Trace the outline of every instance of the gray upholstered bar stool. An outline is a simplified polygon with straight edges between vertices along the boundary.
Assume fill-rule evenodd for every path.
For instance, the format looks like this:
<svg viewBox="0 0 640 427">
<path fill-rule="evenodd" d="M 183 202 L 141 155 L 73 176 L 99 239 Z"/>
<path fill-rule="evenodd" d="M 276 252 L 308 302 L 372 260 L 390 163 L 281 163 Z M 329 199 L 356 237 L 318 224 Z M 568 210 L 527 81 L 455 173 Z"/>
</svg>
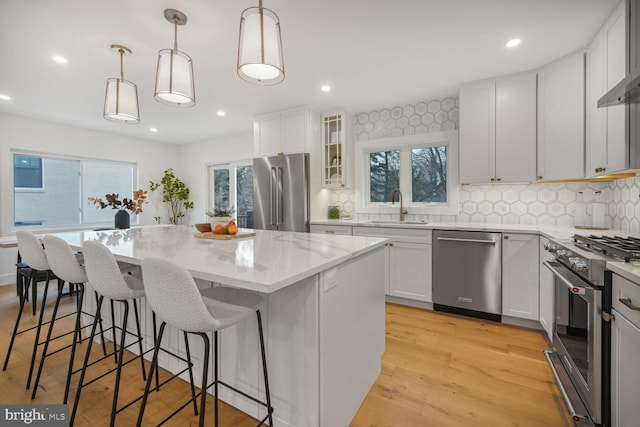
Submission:
<svg viewBox="0 0 640 427">
<path fill-rule="evenodd" d="M 49 322 L 43 323 L 43 319 L 50 280 L 53 279 L 58 281 L 58 293 L 61 294 L 64 282 L 57 278 L 51 270 L 42 244 L 34 234 L 28 231 L 22 230 L 17 230 L 16 235 L 18 243 L 18 247 L 22 257 L 28 266 L 23 268 L 24 277 L 18 280 L 17 286 L 22 288 L 20 295 L 20 306 L 7 352 L 3 367 L 3 371 L 7 369 L 15 339 L 19 335 L 32 330 L 36 328 L 36 332 L 29 369 L 26 388 L 30 388 L 31 380 L 40 337 L 41 327 Z M 36 283 L 44 277 L 45 283 L 39 317 L 36 325 L 19 331 L 20 324 L 30 285 L 33 287 L 32 299 L 35 307 L 36 300 Z"/>
<path fill-rule="evenodd" d="M 70 387 L 71 377 L 73 373 L 73 367 L 77 343 L 82 340 L 81 335 L 82 326 L 80 320 L 82 314 L 86 314 L 92 316 L 93 313 L 82 313 L 82 304 L 85 289 L 84 285 L 88 280 L 84 269 L 79 263 L 73 251 L 66 241 L 56 236 L 49 235 L 45 235 L 42 240 L 47 258 L 52 271 L 62 280 L 77 286 L 76 300 L 75 327 L 73 333 L 73 341 L 69 346 L 71 349 L 63 399 L 63 403 L 67 403 Z M 41 375 L 47 358 L 58 351 L 47 353 L 51 335 L 55 325 L 55 318 L 58 308 L 60 300 L 60 295 L 59 295 L 54 306 L 53 317 L 50 323 L 32 393 L 32 399 L 35 399 Z M 101 326 L 101 334 L 103 341 L 103 351 L 106 353 L 104 349 L 104 340 Z"/>
<path fill-rule="evenodd" d="M 91 286 L 99 295 L 96 310 L 77 389 L 70 421 L 70 426 L 74 424 L 82 389 L 111 372 L 116 371 L 115 386 L 114 384 L 110 425 L 113 426 L 118 412 L 118 398 L 122 366 L 138 358 L 140 359 L 143 379 L 146 380 L 145 367 L 143 358 L 144 354 L 138 309 L 136 300 L 145 296 L 143 281 L 139 277 L 124 273 L 123 275 L 115 258 L 108 248 L 96 241 L 87 241 L 83 243 L 84 264 L 87 277 Z M 91 351 L 100 317 L 101 309 L 105 297 L 113 301 L 121 302 L 123 307 L 122 323 L 118 329 L 114 322 L 111 326 L 114 331 L 114 343 L 116 329 L 120 330 L 120 347 L 116 357 L 117 366 L 88 382 L 84 383 L 85 375 L 88 367 L 112 355 L 106 355 L 90 364 Z M 133 302 L 137 334 L 135 342 L 126 345 L 127 327 L 129 316 L 129 301 Z M 139 354 L 124 363 L 125 349 L 137 343 Z"/>
<path fill-rule="evenodd" d="M 266 420 L 273 426 L 273 409 L 271 405 L 262 325 L 260 309 L 265 303 L 264 297 L 254 292 L 228 287 L 216 287 L 199 290 L 194 280 L 185 268 L 169 260 L 149 257 L 143 260 L 142 267 L 147 301 L 162 321 L 138 419 L 137 426 L 141 426 L 151 383 L 151 377 L 154 370 L 158 368 L 158 349 L 161 343 L 164 329 L 167 324 L 177 329 L 200 336 L 204 342 L 203 370 L 200 394 L 200 410 L 199 427 L 204 425 L 206 393 L 210 386 L 214 386 L 214 426 L 218 426 L 218 384 L 230 389 L 267 408 L 267 414 L 258 425 L 263 425 Z M 243 320 L 253 313 L 257 315 L 258 328 L 266 397 L 266 403 L 259 400 L 223 382 L 218 379 L 218 332 Z M 208 333 L 213 332 L 214 372 L 214 381 L 207 386 L 209 355 L 211 346 Z"/>
</svg>

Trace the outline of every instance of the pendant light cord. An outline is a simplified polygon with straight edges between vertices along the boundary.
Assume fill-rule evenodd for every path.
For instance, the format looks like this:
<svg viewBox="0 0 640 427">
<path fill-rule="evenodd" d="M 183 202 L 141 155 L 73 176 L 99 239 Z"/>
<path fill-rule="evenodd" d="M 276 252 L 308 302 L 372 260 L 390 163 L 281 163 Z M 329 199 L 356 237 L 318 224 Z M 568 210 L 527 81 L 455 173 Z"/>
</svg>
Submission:
<svg viewBox="0 0 640 427">
<path fill-rule="evenodd" d="M 174 24 L 174 51 L 178 53 L 177 36 L 178 18 L 176 17 L 173 18 Z"/>
<path fill-rule="evenodd" d="M 259 0 L 259 5 L 260 27 L 260 39 L 261 47 L 260 45 L 261 53 L 261 63 L 263 64 L 265 63 L 264 44 L 265 44 L 264 40 L 264 21 L 263 4 L 262 0 Z"/>
<path fill-rule="evenodd" d="M 125 81 L 124 80 L 123 63 L 124 49 L 120 48 L 119 50 L 120 56 L 120 69 L 121 81 Z"/>
</svg>

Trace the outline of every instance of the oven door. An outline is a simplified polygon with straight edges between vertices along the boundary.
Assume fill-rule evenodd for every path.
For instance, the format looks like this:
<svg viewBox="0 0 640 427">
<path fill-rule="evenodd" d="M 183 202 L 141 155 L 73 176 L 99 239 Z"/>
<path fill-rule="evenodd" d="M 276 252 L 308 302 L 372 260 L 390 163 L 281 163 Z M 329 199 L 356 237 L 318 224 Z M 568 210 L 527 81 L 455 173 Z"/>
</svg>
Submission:
<svg viewBox="0 0 640 427">
<path fill-rule="evenodd" d="M 564 388 L 563 396 L 575 420 L 581 419 L 601 424 L 601 325 L 600 314 L 602 309 L 601 302 L 601 291 L 591 286 L 568 268 L 556 261 L 544 261 L 545 266 L 550 269 L 554 276 L 555 302 L 555 315 L 553 341 L 553 351 L 561 363 L 550 363 L 560 387 Z M 564 369 L 564 373 L 558 371 L 559 365 Z M 575 395 L 579 396 L 579 401 L 575 400 Z"/>
</svg>

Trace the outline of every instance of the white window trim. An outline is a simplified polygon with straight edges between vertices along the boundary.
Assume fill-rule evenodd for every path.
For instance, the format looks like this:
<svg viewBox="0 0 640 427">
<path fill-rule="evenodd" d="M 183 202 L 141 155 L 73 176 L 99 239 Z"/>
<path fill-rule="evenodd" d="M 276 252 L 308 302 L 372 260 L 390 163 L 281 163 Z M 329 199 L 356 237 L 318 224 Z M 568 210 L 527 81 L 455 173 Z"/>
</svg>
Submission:
<svg viewBox="0 0 640 427">
<path fill-rule="evenodd" d="M 138 187 L 138 176 L 137 163 L 122 161 L 116 161 L 80 156 L 76 156 L 11 148 L 10 150 L 12 170 L 11 177 L 12 190 L 11 207 L 11 231 L 14 232 L 19 229 L 40 232 L 57 232 L 79 230 L 85 230 L 89 228 L 103 227 L 112 225 L 112 223 L 103 222 L 89 223 L 84 223 L 84 212 L 86 201 L 89 196 L 96 196 L 85 194 L 83 168 L 83 162 L 89 162 L 106 164 L 125 165 L 132 167 L 132 188 L 134 192 Z M 13 158 L 14 154 L 45 158 L 51 158 L 67 160 L 74 160 L 80 162 L 80 191 L 81 203 L 79 207 L 79 224 L 66 224 L 34 226 L 22 226 L 17 228 L 15 225 L 15 198 L 13 194 L 16 190 L 20 192 L 26 192 L 24 188 L 20 187 L 15 188 L 13 169 Z M 140 224 L 139 215 L 133 215 L 131 219 L 131 224 L 136 225 Z M 45 189 L 44 182 L 44 173 L 45 165 L 43 161 L 43 189 L 33 189 L 33 191 L 40 192 Z"/>
<path fill-rule="evenodd" d="M 417 148 L 422 146 L 447 145 L 447 203 L 429 204 L 411 202 L 411 168 L 405 167 L 400 169 L 400 190 L 403 195 L 403 205 L 409 214 L 436 215 L 457 215 L 460 211 L 459 197 L 458 130 L 450 131 L 364 141 L 356 141 L 355 146 L 355 186 L 356 212 L 361 213 L 394 214 L 399 211 L 399 204 L 383 203 L 367 204 L 367 197 L 369 184 L 368 175 L 368 169 L 369 153 L 375 151 L 388 151 L 411 147 Z M 401 164 L 410 162 L 410 150 L 401 151 Z"/>
<path fill-rule="evenodd" d="M 232 206 L 237 209 L 236 178 L 236 167 L 253 166 L 252 158 L 247 160 L 241 160 L 237 161 L 207 164 L 207 211 L 214 211 L 214 189 L 212 185 L 214 178 L 214 170 L 219 169 L 229 169 L 229 206 Z"/>
</svg>

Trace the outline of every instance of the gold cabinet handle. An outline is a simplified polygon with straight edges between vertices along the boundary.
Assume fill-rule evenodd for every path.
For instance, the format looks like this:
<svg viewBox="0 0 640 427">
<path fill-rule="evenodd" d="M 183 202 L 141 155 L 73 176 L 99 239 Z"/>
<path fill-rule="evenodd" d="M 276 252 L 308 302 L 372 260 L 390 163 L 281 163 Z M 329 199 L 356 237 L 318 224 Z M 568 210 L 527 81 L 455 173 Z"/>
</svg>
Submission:
<svg viewBox="0 0 640 427">
<path fill-rule="evenodd" d="M 503 179 L 500 177 L 498 177 L 497 180 L 499 182 Z"/>
<path fill-rule="evenodd" d="M 542 180 L 543 178 L 543 176 L 539 175 L 537 177 L 538 180 Z"/>
<path fill-rule="evenodd" d="M 599 168 L 595 168 L 595 173 L 605 172 L 606 170 L 606 168 L 604 167 L 597 167 Z"/>
<path fill-rule="evenodd" d="M 490 181 L 493 182 L 495 181 L 495 178 L 491 177 L 493 178 L 490 178 Z"/>
<path fill-rule="evenodd" d="M 633 305 L 631 298 L 620 298 L 619 301 L 626 306 L 632 310 L 636 311 L 640 311 L 640 307 Z"/>
<path fill-rule="evenodd" d="M 333 230 L 325 230 L 325 233 L 330 234 L 335 234 L 335 231 Z"/>
</svg>

